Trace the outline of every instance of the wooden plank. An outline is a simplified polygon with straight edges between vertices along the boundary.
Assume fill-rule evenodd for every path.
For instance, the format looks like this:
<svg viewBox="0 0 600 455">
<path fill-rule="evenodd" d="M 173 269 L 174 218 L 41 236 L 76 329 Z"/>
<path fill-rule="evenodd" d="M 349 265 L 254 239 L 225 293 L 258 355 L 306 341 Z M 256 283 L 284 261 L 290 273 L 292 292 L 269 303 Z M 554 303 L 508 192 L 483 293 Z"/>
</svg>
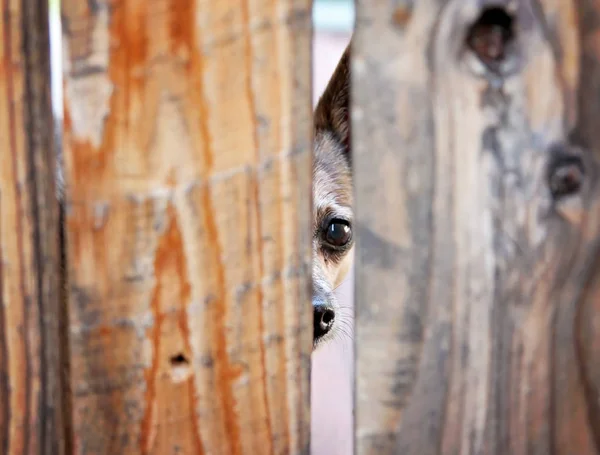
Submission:
<svg viewBox="0 0 600 455">
<path fill-rule="evenodd" d="M 309 453 L 309 371 L 312 342 L 310 294 L 310 193 L 311 185 L 310 20 L 308 0 L 267 1 L 263 0 L 119 0 L 112 2 L 62 1 L 65 62 L 65 167 L 66 171 L 71 367 L 75 454 L 234 454 Z"/>
<path fill-rule="evenodd" d="M 600 317 L 600 197 L 599 174 L 600 54 L 598 44 L 600 8 L 593 0 L 487 1 L 469 0 L 378 2 L 359 0 L 353 48 L 353 139 L 356 188 L 357 310 L 356 448 L 357 454 L 600 454 Z"/>
<path fill-rule="evenodd" d="M 60 266 L 58 206 L 55 195 L 55 151 L 52 132 L 54 127 L 51 108 L 48 15 L 47 2 L 34 0 L 16 1 L 7 0 L 2 3 L 3 19 L 0 23 L 0 166 L 0 453 L 8 455 L 37 454 L 58 455 L 65 454 L 62 395 L 60 385 L 61 341 L 59 337 L 60 293 Z"/>
</svg>

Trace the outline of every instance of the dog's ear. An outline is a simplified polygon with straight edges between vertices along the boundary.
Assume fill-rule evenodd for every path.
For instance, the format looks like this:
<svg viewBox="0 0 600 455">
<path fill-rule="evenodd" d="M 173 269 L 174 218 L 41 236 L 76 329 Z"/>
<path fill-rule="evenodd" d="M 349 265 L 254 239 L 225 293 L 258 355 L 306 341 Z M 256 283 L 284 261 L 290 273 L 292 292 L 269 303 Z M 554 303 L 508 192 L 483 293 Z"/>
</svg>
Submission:
<svg viewBox="0 0 600 455">
<path fill-rule="evenodd" d="M 351 124 L 350 119 L 350 87 L 351 79 L 350 66 L 351 44 L 349 44 L 341 58 L 328 84 L 317 105 L 314 116 L 314 122 L 317 131 L 322 130 L 328 131 L 334 134 L 337 140 L 343 145 L 345 153 L 350 152 L 350 141 L 351 137 L 350 128 Z"/>
</svg>

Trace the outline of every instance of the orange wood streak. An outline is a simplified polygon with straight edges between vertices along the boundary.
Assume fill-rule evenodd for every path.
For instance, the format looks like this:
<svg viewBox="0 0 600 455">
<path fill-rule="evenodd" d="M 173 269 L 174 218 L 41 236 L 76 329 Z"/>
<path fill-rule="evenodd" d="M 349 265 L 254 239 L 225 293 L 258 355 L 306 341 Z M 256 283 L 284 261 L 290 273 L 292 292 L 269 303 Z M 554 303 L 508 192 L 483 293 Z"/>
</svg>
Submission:
<svg viewBox="0 0 600 455">
<path fill-rule="evenodd" d="M 68 228 L 75 453 L 252 453 L 303 453 L 308 445 L 308 422 L 308 380 L 309 336 L 298 342 L 297 332 L 311 330 L 307 269 L 298 274 L 297 263 L 310 259 L 309 239 L 297 234 L 310 225 L 310 159 L 310 117 L 309 68 L 310 36 L 305 25 L 299 33 L 288 29 L 309 16 L 287 22 L 292 3 L 281 10 L 274 1 L 118 0 L 91 8 L 86 0 L 66 0 L 63 7 L 68 67 L 65 76 L 65 136 L 68 195 Z M 296 69 L 294 47 L 302 49 Z M 307 0 L 300 6 L 308 11 Z"/>
</svg>

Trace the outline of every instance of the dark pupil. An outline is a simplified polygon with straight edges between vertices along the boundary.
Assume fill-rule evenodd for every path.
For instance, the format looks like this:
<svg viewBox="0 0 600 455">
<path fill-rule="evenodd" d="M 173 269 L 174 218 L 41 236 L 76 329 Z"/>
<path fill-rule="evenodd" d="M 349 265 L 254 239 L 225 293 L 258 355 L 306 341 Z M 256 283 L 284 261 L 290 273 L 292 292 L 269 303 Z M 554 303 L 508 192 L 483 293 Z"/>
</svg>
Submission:
<svg viewBox="0 0 600 455">
<path fill-rule="evenodd" d="M 329 225 L 327 233 L 327 241 L 332 244 L 336 246 L 340 246 L 345 244 L 348 240 L 350 232 L 350 227 L 346 224 L 339 222 L 334 222 Z"/>
</svg>

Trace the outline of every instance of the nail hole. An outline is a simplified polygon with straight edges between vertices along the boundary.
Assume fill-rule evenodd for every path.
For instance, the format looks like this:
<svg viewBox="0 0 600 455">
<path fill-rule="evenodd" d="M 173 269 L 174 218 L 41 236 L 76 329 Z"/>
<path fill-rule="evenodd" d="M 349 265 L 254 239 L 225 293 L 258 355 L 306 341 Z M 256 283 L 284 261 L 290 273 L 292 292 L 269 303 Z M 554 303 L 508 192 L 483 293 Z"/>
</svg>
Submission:
<svg viewBox="0 0 600 455">
<path fill-rule="evenodd" d="M 579 191 L 582 185 L 584 177 L 584 172 L 583 165 L 580 158 L 574 156 L 557 158 L 555 162 L 551 164 L 548 181 L 549 188 L 554 199 L 557 199 L 571 195 Z"/>
<path fill-rule="evenodd" d="M 176 367 L 185 366 L 189 364 L 188 360 L 182 353 L 178 353 L 170 358 L 170 360 L 171 366 Z"/>
<path fill-rule="evenodd" d="M 498 65 L 506 58 L 508 53 L 507 47 L 514 37 L 514 20 L 504 9 L 496 7 L 485 9 L 478 19 L 472 26 L 469 31 L 467 37 L 467 45 L 482 62 L 491 69 L 496 70 Z"/>
<path fill-rule="evenodd" d="M 170 372 L 171 380 L 175 383 L 181 383 L 188 380 L 192 375 L 193 371 L 189 364 L 190 363 L 186 356 L 182 352 L 170 357 L 170 361 L 171 367 Z"/>
</svg>

